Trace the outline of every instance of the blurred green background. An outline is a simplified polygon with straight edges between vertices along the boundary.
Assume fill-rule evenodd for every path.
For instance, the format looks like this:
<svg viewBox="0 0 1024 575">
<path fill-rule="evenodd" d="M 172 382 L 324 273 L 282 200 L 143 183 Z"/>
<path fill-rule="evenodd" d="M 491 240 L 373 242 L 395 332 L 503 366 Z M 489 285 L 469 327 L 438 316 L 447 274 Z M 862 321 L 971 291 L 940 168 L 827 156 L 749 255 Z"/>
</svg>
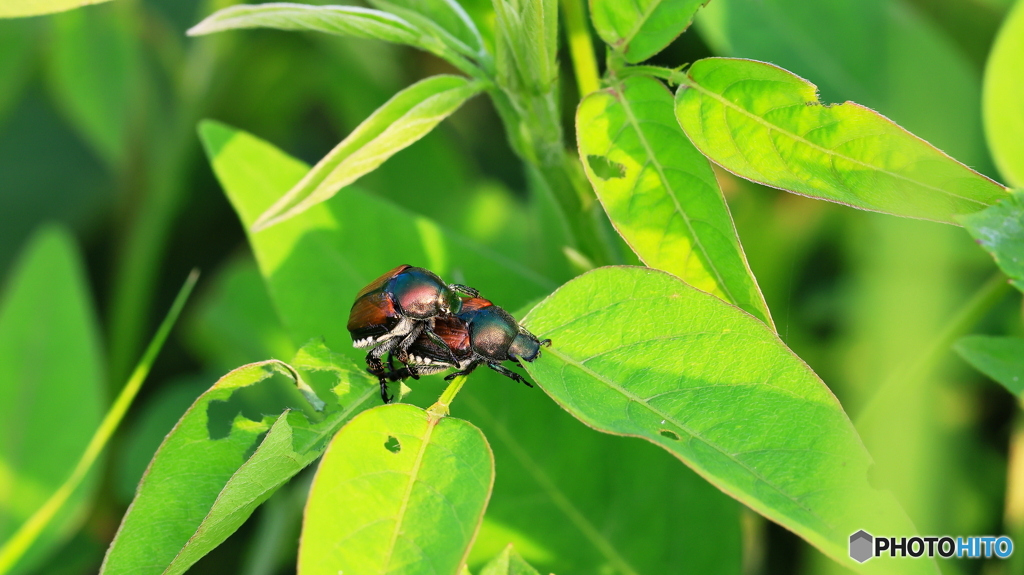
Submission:
<svg viewBox="0 0 1024 575">
<path fill-rule="evenodd" d="M 312 165 L 397 90 L 425 76 L 454 70 L 428 54 L 371 41 L 271 31 L 233 32 L 212 37 L 186 38 L 184 30 L 229 1 L 117 0 L 63 14 L 0 21 L 0 273 L 7 278 L 18 254 L 39 227 L 54 221 L 68 227 L 84 254 L 86 276 L 103 334 L 107 398 L 115 395 L 191 267 L 203 270 L 200 287 L 106 457 L 96 502 L 59 551 L 34 560 L 36 573 L 94 573 L 156 445 L 192 400 L 229 368 L 270 356 L 288 358 L 294 350 L 278 326 L 239 224 L 200 150 L 194 126 L 202 118 L 214 118 L 258 135 Z M 960 228 L 858 211 L 757 186 L 719 173 L 746 252 L 784 341 L 819 374 L 841 400 L 875 457 L 902 473 L 876 480 L 895 491 L 923 534 L 1002 534 L 1009 437 L 1017 409 L 1011 395 L 946 352 L 940 366 L 920 381 L 901 386 L 900 371 L 924 353 L 937 331 L 994 270 L 990 259 Z M 877 110 L 961 161 L 998 180 L 981 127 L 981 79 L 989 47 L 1011 0 L 712 0 L 693 27 L 653 62 L 672 67 L 714 54 L 769 60 L 816 83 L 825 102 L 855 101 Z M 485 98 L 476 98 L 423 140 L 396 155 L 358 185 L 523 262 L 530 253 L 514 253 L 536 231 L 521 225 L 527 183 L 522 165 L 509 149 L 498 117 Z M 248 524 L 189 572 L 266 574 L 294 572 L 295 541 L 307 472 L 255 514 Z M 824 573 L 838 570 L 787 531 L 745 517 L 745 567 L 749 573 Z M 979 333 L 1021 335 L 1020 301 L 1017 296 L 1003 300 L 974 330 Z M 565 134 L 571 135 L 577 95 L 568 58 L 562 50 Z M 1009 573 L 1009 563 L 943 562 L 948 573 Z M 469 11 L 483 23 L 490 21 L 488 1 L 470 0 Z M 878 390 L 869 420 L 858 418 Z M 337 294 L 344 306 L 352 294 Z"/>
</svg>

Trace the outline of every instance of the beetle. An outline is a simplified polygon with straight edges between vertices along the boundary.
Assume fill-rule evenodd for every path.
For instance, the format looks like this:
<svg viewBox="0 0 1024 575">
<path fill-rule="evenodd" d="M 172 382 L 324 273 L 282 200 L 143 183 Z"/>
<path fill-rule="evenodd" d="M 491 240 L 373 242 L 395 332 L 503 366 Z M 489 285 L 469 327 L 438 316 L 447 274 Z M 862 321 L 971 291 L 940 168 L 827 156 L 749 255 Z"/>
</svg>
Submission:
<svg viewBox="0 0 1024 575">
<path fill-rule="evenodd" d="M 380 276 L 361 290 L 352 306 L 347 326 L 356 348 L 371 348 L 366 357 L 367 369 L 380 380 L 382 398 L 388 403 L 384 365 L 380 359 L 384 353 L 391 352 L 402 362 L 406 359 L 408 349 L 418 338 L 423 337 L 437 347 L 437 353 L 453 363 L 457 361 L 445 341 L 433 333 L 434 319 L 439 316 L 445 316 L 462 311 L 462 293 L 472 298 L 479 295 L 476 290 L 459 284 L 447 284 L 434 273 L 423 268 L 401 265 Z"/>
<path fill-rule="evenodd" d="M 421 336 L 410 346 L 405 361 L 406 367 L 387 372 L 383 376 L 392 381 L 397 381 L 410 377 L 435 373 L 452 368 L 459 369 L 444 378 L 449 381 L 458 376 L 469 374 L 482 364 L 503 375 L 531 387 L 531 383 L 517 373 L 500 364 L 508 359 L 521 367 L 520 360 L 531 362 L 539 358 L 541 346 L 550 346 L 551 339 L 540 340 L 523 327 L 506 311 L 488 300 L 478 297 L 465 298 L 460 313 L 435 318 L 434 333 L 444 341 L 447 349 L 428 338 Z M 457 359 L 453 363 L 447 355 L 449 349 Z"/>
</svg>

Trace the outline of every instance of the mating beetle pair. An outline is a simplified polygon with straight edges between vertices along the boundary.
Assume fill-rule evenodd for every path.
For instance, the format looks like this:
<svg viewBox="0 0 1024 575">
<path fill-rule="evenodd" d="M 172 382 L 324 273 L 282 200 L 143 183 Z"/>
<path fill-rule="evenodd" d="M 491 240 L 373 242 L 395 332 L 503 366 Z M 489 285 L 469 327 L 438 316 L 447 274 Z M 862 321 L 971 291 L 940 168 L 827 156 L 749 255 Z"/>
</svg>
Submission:
<svg viewBox="0 0 1024 575">
<path fill-rule="evenodd" d="M 532 362 L 540 355 L 540 345 L 550 345 L 550 340 L 540 341 L 503 309 L 480 296 L 476 290 L 457 284 L 446 284 L 435 274 L 426 269 L 404 265 L 391 270 L 361 290 L 351 310 L 348 326 L 355 348 L 371 348 L 366 357 L 368 371 L 379 378 L 382 400 L 388 404 L 387 383 L 456 368 L 445 380 L 470 373 L 482 363 L 513 380 L 530 385 L 522 376 L 502 366 L 501 361 L 510 360 L 520 366 L 520 360 Z M 392 358 L 396 358 L 406 366 L 394 370 Z M 387 371 L 381 359 L 384 353 L 389 353 Z"/>
</svg>

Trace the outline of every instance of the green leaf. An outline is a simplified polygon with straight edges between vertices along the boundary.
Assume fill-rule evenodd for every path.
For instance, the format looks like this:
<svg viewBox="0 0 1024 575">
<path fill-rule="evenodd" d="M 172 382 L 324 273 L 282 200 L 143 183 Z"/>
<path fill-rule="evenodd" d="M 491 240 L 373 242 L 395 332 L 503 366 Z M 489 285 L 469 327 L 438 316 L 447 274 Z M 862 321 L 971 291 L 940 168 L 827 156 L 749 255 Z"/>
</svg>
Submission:
<svg viewBox="0 0 1024 575">
<path fill-rule="evenodd" d="M 1001 174 L 1014 186 L 1024 186 L 1024 75 L 1020 74 L 1024 66 L 1024 3 L 1017 2 L 1006 18 L 991 50 L 985 72 L 983 91 L 983 115 L 985 129 L 990 151 Z"/>
<path fill-rule="evenodd" d="M 400 17 L 390 13 L 356 6 L 320 6 L 286 3 L 267 3 L 258 5 L 236 5 L 221 10 L 208 17 L 188 31 L 189 35 L 195 36 L 236 29 L 255 28 L 269 28 L 293 31 L 316 31 L 359 38 L 375 39 L 412 46 L 432 53 L 447 60 L 465 72 L 472 73 L 475 69 L 464 60 L 436 35 L 436 28 L 424 30 Z"/>
<path fill-rule="evenodd" d="M 5 0 L 0 6 L 0 18 L 32 16 L 65 11 L 84 6 L 101 3 L 109 0 Z"/>
<path fill-rule="evenodd" d="M 307 503 L 300 546 L 298 570 L 300 575 L 335 575 L 339 573 L 387 573 L 422 574 L 457 573 L 463 565 L 486 508 L 494 480 L 494 459 L 486 439 L 480 429 L 465 421 L 449 417 L 434 420 L 424 410 L 410 405 L 392 404 L 365 411 L 351 421 L 334 437 L 319 467 Z"/>
<path fill-rule="evenodd" d="M 627 62 L 634 63 L 644 61 L 664 49 L 689 26 L 696 11 L 709 0 L 643 0 L 628 2 L 617 0 L 590 0 L 592 22 L 600 37 L 615 50 L 623 55 Z"/>
<path fill-rule="evenodd" d="M 128 7 L 119 3 L 86 10 L 76 10 L 53 17 L 52 48 L 48 72 L 51 90 L 59 107 L 82 136 L 108 164 L 116 166 L 124 161 L 128 152 L 130 125 L 139 97 L 138 89 L 141 81 L 140 49 L 136 44 L 132 15 Z"/>
<path fill-rule="evenodd" d="M 1013 337 L 1005 337 L 978 335 L 971 335 L 959 339 L 953 347 L 961 357 L 980 372 L 1002 385 L 1014 395 L 1021 396 L 1024 391 L 1024 339 Z"/>
<path fill-rule="evenodd" d="M 4 486 L 0 492 L 0 541 L 7 541 L 69 476 L 102 418 L 105 390 L 99 335 L 80 255 L 71 236 L 61 227 L 44 227 L 34 234 L 12 270 L 0 302 L 0 384 L 0 474 Z M 26 573 L 75 530 L 83 520 L 96 491 L 98 477 L 90 473 L 14 570 Z"/>
<path fill-rule="evenodd" d="M 771 326 L 770 313 L 747 263 L 727 206 L 709 162 L 687 139 L 674 118 L 672 95 L 659 81 L 649 77 L 634 76 L 590 95 L 581 102 L 577 112 L 577 141 L 586 172 L 613 225 L 646 265 L 672 273 L 689 284 L 739 306 Z"/>
<path fill-rule="evenodd" d="M 918 10 L 923 2 L 894 2 L 887 0 L 832 0 L 810 3 L 803 0 L 715 0 L 702 9 L 696 18 L 697 27 L 716 55 L 747 58 L 774 64 L 815 82 L 820 91 L 820 98 L 826 102 L 853 101 L 877 111 L 966 164 L 986 173 L 989 162 L 978 109 L 982 102 L 978 70 L 955 43 L 936 26 L 934 20 Z M 963 8 L 977 10 L 974 5 Z"/>
<path fill-rule="evenodd" d="M 236 5 L 217 11 L 187 31 L 189 36 L 196 36 L 237 29 L 258 28 L 269 28 L 293 31 L 316 31 L 352 37 L 382 40 L 427 49 L 422 42 L 423 32 L 397 16 L 382 11 L 353 6 L 319 6 L 285 3 L 267 3 L 258 5 Z"/>
<path fill-rule="evenodd" d="M 440 75 L 425 79 L 401 91 L 376 111 L 321 160 L 294 186 L 257 219 L 253 226 L 257 231 L 288 219 L 333 196 L 346 186 L 375 169 L 395 153 L 423 137 L 444 119 L 456 111 L 464 102 L 482 89 L 481 85 L 457 76 Z"/>
<path fill-rule="evenodd" d="M 348 419 L 377 397 L 377 384 L 353 365 L 338 362 L 338 358 L 317 342 L 302 349 L 293 363 L 294 368 L 329 372 L 336 376 L 322 414 L 314 415 L 310 405 L 295 397 L 288 404 L 299 409 L 245 409 L 245 393 L 265 380 L 264 386 L 280 383 L 287 389 L 295 390 L 294 369 L 274 359 L 240 367 L 221 379 L 192 405 L 161 445 L 142 480 L 137 493 L 106 556 L 101 574 L 127 573 L 182 573 L 236 530 L 276 489 L 322 454 L 328 439 Z M 288 383 L 269 380 L 273 375 L 286 375 Z M 308 386 L 299 379 L 298 386 L 310 398 Z"/>
<path fill-rule="evenodd" d="M 365 353 L 351 347 L 351 339 L 346 328 L 351 300 L 360 289 L 384 272 L 402 263 L 427 267 L 450 281 L 457 281 L 481 289 L 512 309 L 549 292 L 557 286 L 520 265 L 441 228 L 431 220 L 411 214 L 390 203 L 352 188 L 280 225 L 250 234 L 250 243 L 282 321 L 295 343 L 322 336 L 332 348 L 345 350 L 360 362 Z M 265 209 L 304 176 L 309 167 L 263 141 L 224 125 L 208 121 L 201 124 L 200 133 L 215 172 L 246 230 Z M 381 236 L 387 241 L 366 241 Z"/>
<path fill-rule="evenodd" d="M 1024 292 L 1024 190 L 1014 190 L 1004 199 L 997 204 L 982 211 L 959 218 L 959 220 L 980 245 L 992 255 L 998 265 L 1010 278 L 1011 283 L 1020 290 Z"/>
<path fill-rule="evenodd" d="M 566 284 L 536 307 L 525 320 L 531 331 L 554 342 L 535 363 L 524 365 L 551 397 L 586 424 L 604 432 L 644 438 L 668 450 L 718 488 L 800 536 L 843 565 L 864 573 L 939 573 L 933 562 L 915 560 L 855 563 L 848 557 L 848 535 L 862 528 L 872 533 L 913 533 L 915 529 L 891 495 L 873 488 L 867 478 L 872 461 L 844 410 L 822 381 L 763 323 L 665 273 L 645 268 L 599 268 Z"/>
<path fill-rule="evenodd" d="M 371 0 L 372 5 L 395 14 L 414 24 L 422 30 L 433 35 L 459 53 L 478 59 L 487 56 L 481 35 L 475 24 L 462 6 L 454 0 Z"/>
<path fill-rule="evenodd" d="M 818 101 L 814 85 L 782 69 L 762 62 L 711 57 L 697 62 L 688 70 L 676 98 L 676 114 L 681 126 L 697 147 L 712 160 L 744 178 L 792 192 L 868 210 L 955 224 L 954 215 L 976 212 L 1006 197 L 1003 187 L 972 170 L 874 112 L 851 102 L 826 107 Z"/>
<path fill-rule="evenodd" d="M 606 565 L 624 566 L 623 573 L 739 573 L 740 541 L 737 504 L 688 470 L 680 468 L 674 458 L 652 446 L 634 446 L 622 439 L 594 433 L 537 391 L 513 384 L 498 375 L 477 370 L 453 406 L 453 412 L 478 424 L 491 439 L 502 469 L 478 544 L 473 551 L 473 565 L 485 563 L 512 541 L 527 560 L 558 572 L 597 572 Z M 489 252 L 389 203 L 352 189 L 278 226 L 250 235 L 250 241 L 282 320 L 296 341 L 320 335 L 361 363 L 366 352 L 352 348 L 346 326 L 350 302 L 356 292 L 387 269 L 404 262 L 424 265 L 447 279 L 476 287 L 511 311 L 553 290 L 556 286 L 495 253 Z M 277 197 L 302 177 L 308 167 L 259 139 L 214 122 L 203 122 L 200 131 L 216 173 L 246 228 Z M 431 377 L 413 383 L 412 399 L 423 398 Z M 381 235 L 381 222 L 386 222 L 387 242 L 367 242 L 365 238 Z M 690 542 L 682 555 L 672 543 L 681 537 Z M 552 450 L 553 433 L 565 448 Z M 648 535 L 642 543 L 633 536 L 641 529 Z M 491 222 L 481 213 L 481 226 Z M 651 542 L 663 551 L 651 552 Z M 437 397 L 426 395 L 425 405 Z"/>
<path fill-rule="evenodd" d="M 115 468 L 115 488 L 117 496 L 126 504 L 130 503 L 135 496 L 136 488 L 144 474 L 149 463 L 165 437 L 170 433 L 182 415 L 208 387 L 210 379 L 200 376 L 193 376 L 185 378 L 177 378 L 163 385 L 138 408 L 139 412 L 130 426 L 126 425 L 125 442 L 115 457 L 117 464 Z"/>
<path fill-rule="evenodd" d="M 540 575 L 539 572 L 526 562 L 514 549 L 512 544 L 509 544 L 502 552 L 485 566 L 484 566 L 479 575 Z"/>
</svg>

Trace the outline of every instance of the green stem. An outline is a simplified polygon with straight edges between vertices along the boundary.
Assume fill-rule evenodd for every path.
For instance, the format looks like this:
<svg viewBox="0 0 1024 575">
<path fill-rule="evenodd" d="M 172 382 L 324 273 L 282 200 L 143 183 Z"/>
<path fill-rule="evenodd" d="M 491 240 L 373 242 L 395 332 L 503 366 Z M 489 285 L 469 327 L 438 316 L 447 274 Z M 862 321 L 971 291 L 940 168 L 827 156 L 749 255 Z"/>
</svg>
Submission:
<svg viewBox="0 0 1024 575">
<path fill-rule="evenodd" d="M 562 7 L 568 42 L 580 96 L 582 98 L 600 88 L 597 63 L 586 17 L 584 0 L 562 0 Z"/>
<path fill-rule="evenodd" d="M 461 375 L 454 378 L 439 398 L 427 411 L 430 419 L 436 421 L 450 414 L 450 406 L 456 396 L 462 388 L 468 377 L 467 375 Z"/>
<path fill-rule="evenodd" d="M 198 279 L 198 272 L 194 270 L 189 276 L 128 381 L 105 416 L 69 477 L 0 549 L 0 575 L 8 573 L 28 550 L 81 483 L 116 430 L 148 374 L 151 367 Z"/>
<path fill-rule="evenodd" d="M 663 67 L 646 65 L 639 65 L 635 66 L 624 66 L 620 68 L 614 68 L 613 72 L 616 77 L 621 78 L 638 75 L 644 75 L 656 77 L 667 81 L 671 84 L 676 85 L 687 83 L 687 78 L 686 74 L 678 69 L 672 69 Z"/>
<path fill-rule="evenodd" d="M 1007 278 L 1000 270 L 991 276 L 946 324 L 921 355 L 885 380 L 872 396 L 857 419 L 858 427 L 861 422 L 870 420 L 882 406 L 890 395 L 890 390 L 896 387 L 912 387 L 923 381 L 950 349 L 957 339 L 964 335 L 994 307 L 1011 290 Z"/>
</svg>

